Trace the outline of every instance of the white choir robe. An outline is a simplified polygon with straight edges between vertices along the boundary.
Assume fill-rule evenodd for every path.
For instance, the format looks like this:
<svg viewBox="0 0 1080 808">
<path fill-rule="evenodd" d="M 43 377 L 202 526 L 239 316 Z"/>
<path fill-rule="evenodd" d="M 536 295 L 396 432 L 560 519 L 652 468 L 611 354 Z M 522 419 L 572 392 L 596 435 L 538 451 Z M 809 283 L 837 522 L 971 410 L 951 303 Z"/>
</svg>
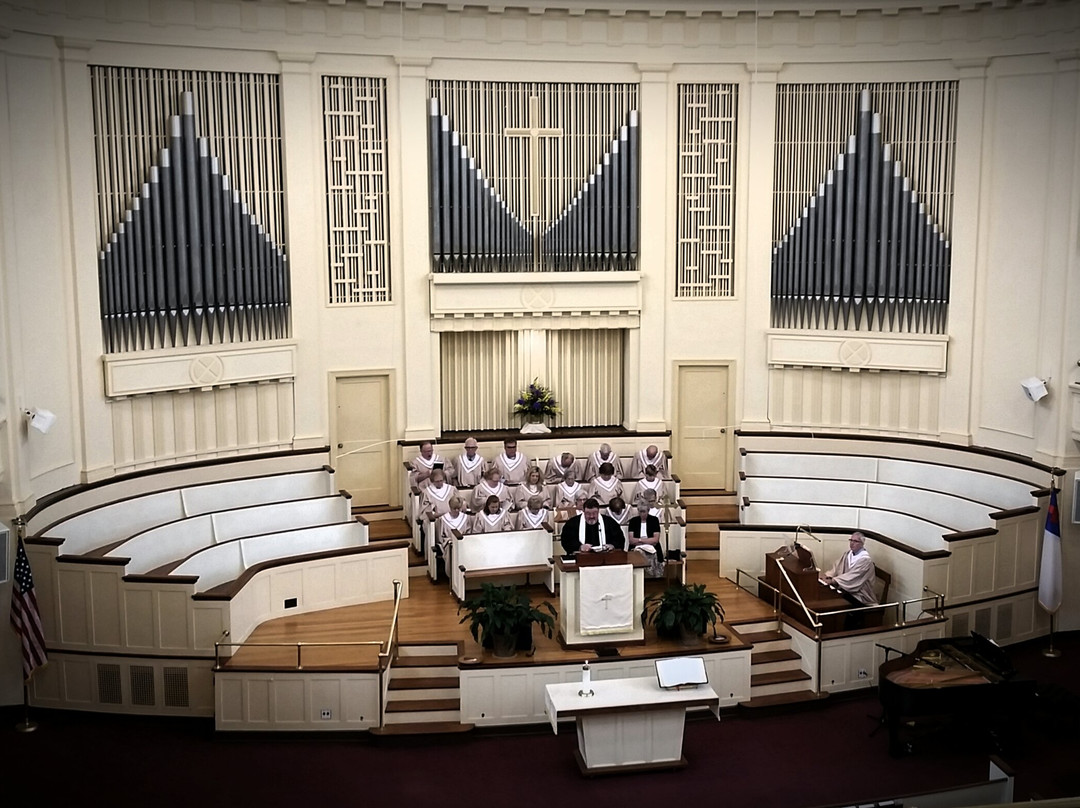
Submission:
<svg viewBox="0 0 1080 808">
<path fill-rule="evenodd" d="M 636 481 L 633 495 L 630 504 L 634 506 L 645 500 L 645 491 L 650 490 L 656 492 L 656 503 L 660 502 L 665 492 L 664 481 L 657 476 L 652 482 L 645 478 Z"/>
<path fill-rule="evenodd" d="M 501 504 L 504 509 L 512 503 L 513 499 L 512 493 L 509 487 L 504 484 L 501 480 L 497 486 L 492 488 L 486 480 L 482 480 L 474 487 L 471 505 L 471 509 L 475 512 L 479 512 L 483 510 L 489 496 L 498 496 Z"/>
<path fill-rule="evenodd" d="M 625 527 L 636 511 L 628 507 L 624 507 L 622 511 L 616 513 L 609 508 L 607 514 L 621 526 Z"/>
<path fill-rule="evenodd" d="M 545 507 L 541 507 L 535 514 L 526 509 L 517 512 L 516 517 L 516 529 L 521 530 L 527 530 L 541 528 L 546 526 L 551 527 L 552 519 L 551 511 Z"/>
<path fill-rule="evenodd" d="M 616 477 L 612 477 L 606 481 L 601 477 L 597 476 L 589 485 L 589 493 L 593 498 L 597 499 L 600 504 L 606 506 L 610 500 L 616 497 L 622 497 L 623 493 L 623 489 L 622 482 Z"/>
<path fill-rule="evenodd" d="M 611 463 L 613 467 L 613 476 L 620 479 L 625 477 L 623 464 L 621 458 L 613 451 L 608 458 L 602 458 L 598 449 L 590 454 L 586 461 L 585 474 L 585 480 L 590 481 L 599 475 L 599 467 L 602 463 L 607 462 Z"/>
<path fill-rule="evenodd" d="M 657 456 L 652 459 L 646 457 L 647 448 L 643 448 L 635 454 L 631 463 L 628 476 L 632 478 L 644 478 L 645 474 L 645 469 L 647 465 L 654 465 L 657 471 L 657 477 L 667 477 L 668 471 L 667 458 L 663 450 L 659 450 Z"/>
<path fill-rule="evenodd" d="M 464 452 L 455 459 L 453 466 L 455 474 L 454 483 L 459 486 L 472 487 L 479 483 L 487 466 L 486 461 L 478 452 L 471 461 Z"/>
<path fill-rule="evenodd" d="M 435 517 L 441 516 L 449 511 L 449 500 L 453 497 L 459 495 L 456 487 L 444 482 L 440 488 L 429 484 L 421 489 L 421 509 L 424 514 Z"/>
<path fill-rule="evenodd" d="M 470 516 L 461 510 L 456 518 L 447 513 L 443 514 L 434 522 L 436 535 L 435 540 L 442 552 L 446 569 L 451 569 L 451 557 L 453 542 L 455 538 L 454 530 L 462 534 L 469 533 Z"/>
<path fill-rule="evenodd" d="M 528 457 L 519 451 L 513 459 L 507 458 L 505 452 L 501 452 L 489 465 L 488 468 L 495 468 L 499 470 L 504 483 L 523 483 L 531 466 Z"/>
<path fill-rule="evenodd" d="M 433 452 L 430 459 L 426 459 L 419 455 L 413 458 L 410 462 L 411 471 L 410 474 L 410 485 L 418 487 L 426 483 L 428 477 L 436 464 L 441 464 L 445 471 L 449 474 L 449 465 L 439 453 Z"/>
<path fill-rule="evenodd" d="M 579 496 L 583 495 L 587 496 L 588 492 L 586 488 L 582 484 L 575 481 L 572 485 L 568 486 L 565 482 L 553 487 L 552 492 L 552 498 L 554 507 L 559 508 L 565 508 L 574 506 Z"/>
<path fill-rule="evenodd" d="M 543 507 L 547 508 L 551 506 L 551 496 L 548 486 L 540 485 L 538 490 L 531 489 L 524 483 L 513 488 L 513 497 L 514 507 L 520 510 L 528 508 L 528 500 L 534 495 L 542 497 L 543 501 Z"/>
<path fill-rule="evenodd" d="M 478 513 L 473 516 L 470 525 L 470 532 L 475 534 L 480 533 L 490 533 L 506 531 L 513 529 L 513 521 L 508 510 L 503 510 L 496 514 Z"/>
<path fill-rule="evenodd" d="M 583 476 L 583 470 L 581 462 L 576 459 L 567 466 L 562 465 L 562 459 L 560 454 L 548 460 L 544 474 L 545 481 L 550 484 L 562 482 L 565 478 L 565 474 L 569 471 L 573 471 L 576 480 L 581 480 Z"/>
</svg>

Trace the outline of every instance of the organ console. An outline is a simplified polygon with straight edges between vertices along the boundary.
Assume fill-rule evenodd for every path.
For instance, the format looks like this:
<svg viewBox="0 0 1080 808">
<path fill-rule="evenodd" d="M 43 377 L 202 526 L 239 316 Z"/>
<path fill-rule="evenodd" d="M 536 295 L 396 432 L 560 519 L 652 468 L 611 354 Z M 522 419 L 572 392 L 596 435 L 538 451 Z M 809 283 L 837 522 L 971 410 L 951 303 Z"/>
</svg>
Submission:
<svg viewBox="0 0 1080 808">
<path fill-rule="evenodd" d="M 771 601 L 776 590 L 793 598 L 796 591 L 809 610 L 816 612 L 833 612 L 851 609 L 851 603 L 836 590 L 822 584 L 811 554 L 801 545 L 796 544 L 795 554 L 767 553 L 765 559 L 765 573 L 760 579 L 766 586 L 759 588 L 759 597 Z M 806 615 L 798 604 L 788 599 L 782 599 L 780 606 L 783 613 L 807 625 Z M 831 615 L 822 619 L 822 633 L 843 630 L 843 615 Z M 794 589 L 788 585 L 778 566 L 783 566 Z"/>
<path fill-rule="evenodd" d="M 879 695 L 883 708 L 883 723 L 888 727 L 891 753 L 895 755 L 915 751 L 920 739 L 950 726 L 973 734 L 975 739 L 990 744 L 997 751 L 1012 741 L 1021 707 L 1034 693 L 1035 681 L 1018 677 L 1005 651 L 991 640 L 972 631 L 970 636 L 922 640 L 912 653 L 886 661 L 879 667 Z"/>
</svg>

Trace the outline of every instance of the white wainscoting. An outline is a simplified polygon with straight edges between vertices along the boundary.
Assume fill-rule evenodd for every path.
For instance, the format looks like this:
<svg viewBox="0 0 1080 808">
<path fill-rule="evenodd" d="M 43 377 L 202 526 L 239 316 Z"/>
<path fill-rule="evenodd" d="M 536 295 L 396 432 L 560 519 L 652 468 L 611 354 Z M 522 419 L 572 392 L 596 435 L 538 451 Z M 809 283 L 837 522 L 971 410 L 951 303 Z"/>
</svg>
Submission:
<svg viewBox="0 0 1080 808">
<path fill-rule="evenodd" d="M 500 668 L 462 668 L 461 673 L 461 721 L 478 725 L 500 725 L 546 723 L 549 719 L 545 712 L 544 687 L 548 684 L 580 681 L 581 665 L 554 665 Z M 706 654 L 689 651 L 688 656 L 703 656 L 710 684 L 720 697 L 721 707 L 731 706 L 750 698 L 750 648 L 744 650 Z M 597 680 L 637 677 L 656 677 L 654 659 L 607 661 L 590 664 L 592 678 Z"/>
<path fill-rule="evenodd" d="M 219 672 L 214 676 L 215 728 L 220 731 L 265 731 L 269 730 L 320 731 L 365 730 L 379 725 L 379 675 L 374 673 L 245 672 Z M 329 717 L 324 718 L 324 711 L 328 711 Z"/>
<path fill-rule="evenodd" d="M 1034 513 L 997 522 L 997 533 L 989 536 L 949 542 L 948 584 L 945 593 L 949 604 L 1001 595 L 1037 585 L 1038 563 L 1042 535 L 1041 514 Z"/>
<path fill-rule="evenodd" d="M 402 547 L 295 563 L 265 569 L 255 574 L 231 600 L 229 632 L 229 642 L 242 643 L 258 625 L 270 619 L 338 607 L 393 599 L 393 580 L 402 581 L 402 598 L 409 597 L 408 550 Z M 285 608 L 285 601 L 296 598 L 296 607 Z"/>
<path fill-rule="evenodd" d="M 75 654 L 51 650 L 48 664 L 36 672 L 30 683 L 30 700 L 33 706 L 115 713 L 195 716 L 212 716 L 214 711 L 213 659 L 161 658 Z"/>
</svg>

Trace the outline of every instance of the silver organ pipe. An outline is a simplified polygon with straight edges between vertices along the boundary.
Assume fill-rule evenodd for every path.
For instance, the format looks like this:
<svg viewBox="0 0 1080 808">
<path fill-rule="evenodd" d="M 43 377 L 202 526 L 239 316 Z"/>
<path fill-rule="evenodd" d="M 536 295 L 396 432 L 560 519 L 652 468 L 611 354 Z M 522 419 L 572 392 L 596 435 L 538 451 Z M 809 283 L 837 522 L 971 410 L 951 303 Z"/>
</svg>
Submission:
<svg viewBox="0 0 1080 808">
<path fill-rule="evenodd" d="M 182 114 L 170 120 L 169 146 L 159 151 L 157 165 L 149 167 L 148 178 L 99 255 L 99 289 L 105 347 L 110 352 L 240 340 L 280 338 L 289 335 L 290 295 L 287 259 L 243 204 L 210 151 L 208 142 L 195 136 L 194 107 L 190 93 L 183 93 Z"/>
<path fill-rule="evenodd" d="M 947 327 L 951 249 L 947 237 L 919 199 L 889 143 L 882 142 L 880 117 L 871 111 L 869 90 L 862 90 L 856 133 L 848 138 L 847 146 L 793 225 L 772 250 L 772 322 L 775 327 L 902 330 L 939 333 Z"/>
</svg>

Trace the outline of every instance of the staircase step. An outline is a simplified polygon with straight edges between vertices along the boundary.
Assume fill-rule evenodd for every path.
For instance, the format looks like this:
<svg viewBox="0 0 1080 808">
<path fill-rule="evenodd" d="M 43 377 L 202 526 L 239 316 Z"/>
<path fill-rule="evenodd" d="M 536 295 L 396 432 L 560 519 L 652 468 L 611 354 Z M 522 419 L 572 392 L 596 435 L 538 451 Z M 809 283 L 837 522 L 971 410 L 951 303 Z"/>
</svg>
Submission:
<svg viewBox="0 0 1080 808">
<path fill-rule="evenodd" d="M 735 629 L 745 641 L 755 645 L 770 642 L 774 642 L 790 640 L 790 636 L 781 631 L 773 630 L 756 631 L 747 633 L 739 630 L 737 625 Z"/>
<path fill-rule="evenodd" d="M 697 504 L 687 503 L 685 519 L 688 525 L 692 523 L 730 523 L 739 521 L 738 505 Z"/>
<path fill-rule="evenodd" d="M 392 678 L 388 686 L 388 690 L 393 691 L 423 689 L 459 689 L 460 681 L 459 677 L 453 676 L 420 676 L 417 677 Z"/>
<path fill-rule="evenodd" d="M 815 693 L 809 690 L 774 694 L 754 697 L 747 701 L 739 703 L 739 707 L 754 710 L 762 710 L 769 708 L 803 706 L 821 703 L 829 698 L 829 692 Z"/>
<path fill-rule="evenodd" d="M 393 668 L 439 667 L 457 666 L 457 656 L 456 655 L 403 655 L 399 653 L 398 657 L 393 664 Z"/>
<path fill-rule="evenodd" d="M 451 723 L 461 722 L 460 710 L 442 710 L 440 711 L 411 711 L 388 713 L 384 714 L 384 726 L 388 725 L 434 723 L 446 722 Z"/>
<path fill-rule="evenodd" d="M 456 660 L 460 653 L 459 644 L 455 643 L 414 641 L 407 643 L 399 643 L 397 647 L 398 657 L 437 656 L 444 656 L 456 664 Z"/>
<path fill-rule="evenodd" d="M 687 551 L 719 551 L 719 535 L 714 529 L 703 533 L 687 532 L 685 539 L 685 543 Z"/>
<path fill-rule="evenodd" d="M 381 505 L 356 506 L 351 509 L 352 516 L 362 516 L 366 522 L 373 523 L 388 520 L 402 520 L 404 512 L 402 507 L 393 507 L 385 504 Z"/>
<path fill-rule="evenodd" d="M 454 734 L 467 732 L 473 730 L 475 725 L 450 722 L 417 722 L 413 723 L 392 724 L 379 728 L 370 729 L 370 734 L 376 736 L 401 736 L 425 734 Z"/>
<path fill-rule="evenodd" d="M 751 675 L 751 688 L 793 683 L 797 682 L 811 680 L 811 675 L 801 670 L 785 670 Z"/>
<path fill-rule="evenodd" d="M 780 662 L 784 662 L 797 660 L 801 660 L 801 656 L 795 651 L 789 649 L 775 650 L 751 653 L 751 665 L 762 665 Z"/>
<path fill-rule="evenodd" d="M 460 698 L 443 698 L 441 699 L 407 700 L 393 701 L 388 702 L 385 709 L 387 713 L 455 711 L 460 709 Z"/>
</svg>

